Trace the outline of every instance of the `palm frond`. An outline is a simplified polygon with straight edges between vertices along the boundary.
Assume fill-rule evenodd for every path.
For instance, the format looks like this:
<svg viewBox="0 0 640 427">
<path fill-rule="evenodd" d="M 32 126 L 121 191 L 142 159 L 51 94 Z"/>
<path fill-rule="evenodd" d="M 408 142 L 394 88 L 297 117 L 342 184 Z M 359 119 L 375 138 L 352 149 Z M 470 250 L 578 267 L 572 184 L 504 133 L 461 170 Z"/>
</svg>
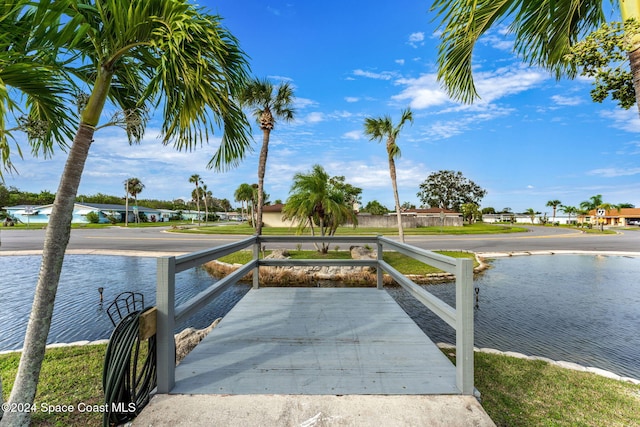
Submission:
<svg viewBox="0 0 640 427">
<path fill-rule="evenodd" d="M 576 73 L 565 58 L 571 45 L 576 43 L 578 39 L 604 22 L 602 0 L 474 0 L 436 0 L 432 7 L 441 19 L 440 28 L 442 32 L 438 58 L 438 80 L 443 83 L 448 93 L 452 98 L 465 103 L 472 103 L 478 96 L 473 79 L 473 50 L 478 39 L 496 23 L 508 19 L 512 20 L 509 29 L 515 36 L 515 49 L 529 64 L 540 66 L 555 72 L 557 76 L 564 74 L 572 76 Z"/>
</svg>

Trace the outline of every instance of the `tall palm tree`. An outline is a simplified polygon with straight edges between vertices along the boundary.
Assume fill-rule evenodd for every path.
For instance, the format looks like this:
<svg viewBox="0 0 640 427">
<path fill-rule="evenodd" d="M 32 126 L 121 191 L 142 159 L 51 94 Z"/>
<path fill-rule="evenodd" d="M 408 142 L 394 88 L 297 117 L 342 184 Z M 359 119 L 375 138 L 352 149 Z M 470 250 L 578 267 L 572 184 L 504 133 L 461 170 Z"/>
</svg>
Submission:
<svg viewBox="0 0 640 427">
<path fill-rule="evenodd" d="M 197 214 L 198 224 L 199 226 L 201 222 L 200 213 L 200 200 L 201 196 L 200 193 L 199 186 L 202 182 L 202 180 L 199 174 L 193 174 L 189 179 L 189 183 L 191 183 L 195 184 L 195 194 L 194 198 L 196 202 L 197 206 Z"/>
<path fill-rule="evenodd" d="M 479 1 L 457 0 L 436 0 L 431 7 L 442 17 L 441 29 L 442 33 L 438 59 L 438 77 L 445 85 L 449 93 L 453 98 L 469 103 L 478 97 L 472 75 L 472 58 L 473 50 L 478 39 L 496 23 L 502 23 L 508 18 L 512 19 L 508 30 L 515 34 L 515 50 L 527 62 L 551 70 L 558 76 L 564 75 L 575 77 L 575 70 L 568 63 L 566 58 L 571 46 L 578 42 L 579 38 L 594 30 L 605 21 L 605 14 L 603 10 L 603 0 L 566 0 L 560 1 L 530 0 L 483 0 Z M 637 104 L 640 110 L 640 45 L 636 39 L 629 51 L 629 61 L 632 72 Z M 620 0 L 617 3 L 624 21 L 633 18 L 640 21 L 640 11 L 636 1 Z"/>
<path fill-rule="evenodd" d="M 530 217 L 532 224 L 534 224 L 536 214 L 540 213 L 538 212 L 537 212 L 532 208 L 527 208 L 524 213 Z"/>
<path fill-rule="evenodd" d="M 245 207 L 246 204 L 246 210 L 248 210 L 248 203 L 251 199 L 253 194 L 253 190 L 250 184 L 246 183 L 242 183 L 235 191 L 234 196 L 235 201 L 241 202 L 241 212 Z M 242 214 L 244 219 L 245 212 L 243 212 Z"/>
<path fill-rule="evenodd" d="M 30 403 L 34 400 L 66 247 L 70 236 L 70 226 L 75 198 L 88 154 L 97 131 L 108 125 L 117 125 L 125 128 L 130 144 L 142 140 L 149 110 L 162 106 L 161 142 L 171 143 L 178 149 L 192 149 L 220 128 L 224 127 L 222 145 L 231 147 L 223 160 L 235 158 L 243 153 L 237 147 L 250 147 L 247 120 L 233 98 L 246 83 L 248 63 L 235 38 L 220 23 L 220 17 L 207 13 L 187 0 L 62 0 L 54 2 L 18 2 L 3 2 L 2 9 L 8 3 L 18 11 L 0 20 L 0 63 L 32 62 L 35 69 L 49 69 L 35 81 L 35 73 L 23 69 L 22 82 L 15 75 L 12 81 L 3 80 L 0 96 L 1 135 L 5 139 L 5 118 L 10 112 L 4 105 L 28 109 L 27 117 L 46 122 L 42 127 L 44 138 L 29 139 L 34 151 L 50 152 L 56 134 L 64 135 L 69 123 L 77 123 L 77 131 L 67 150 L 68 155 L 47 227 L 39 276 L 17 376 L 11 393 L 10 402 Z M 73 92 L 79 86 L 90 88 L 91 93 L 78 104 L 78 117 L 74 116 L 65 95 Z M 24 425 L 29 423 L 29 413 L 7 412 L 2 422 L 11 425 Z M 54 61 L 71 73 L 67 78 L 57 77 L 48 65 Z M 47 84 L 39 85 L 43 92 L 35 104 L 35 83 L 51 80 L 57 92 L 46 88 Z M 107 121 L 101 121 L 106 103 L 120 112 Z M 53 12 L 64 15 L 58 20 L 66 25 L 59 26 L 55 17 L 40 23 Z M 11 97 L 26 93 L 27 102 L 19 104 Z M 28 28 L 22 19 L 33 15 Z M 34 83 L 25 80 L 34 76 Z"/>
<path fill-rule="evenodd" d="M 293 91 L 289 83 L 284 83 L 276 88 L 272 83 L 265 79 L 263 80 L 255 79 L 246 86 L 240 96 L 240 100 L 242 104 L 251 108 L 259 126 L 263 133 L 263 137 L 259 160 L 258 171 L 258 193 L 256 223 L 256 234 L 260 235 L 262 231 L 262 215 L 264 200 L 264 181 L 270 136 L 272 129 L 273 131 L 277 118 L 288 122 L 294 119 L 295 112 L 293 108 L 293 104 L 294 98 Z"/>
<path fill-rule="evenodd" d="M 349 220 L 355 225 L 357 220 L 353 208 L 345 198 L 345 194 L 331 184 L 329 176 L 321 166 L 316 164 L 308 174 L 296 173 L 293 178 L 293 183 L 290 190 L 290 195 L 283 208 L 283 220 L 296 220 L 300 231 L 309 226 L 313 235 L 315 235 L 314 223 L 318 225 L 321 236 L 334 234 L 338 226 Z M 321 248 L 316 247 L 321 253 L 327 253 L 329 249 L 329 243 L 322 243 Z"/>
<path fill-rule="evenodd" d="M 603 204 L 603 200 L 602 195 L 598 194 L 593 196 L 592 196 L 587 200 L 580 203 L 580 209 L 584 209 L 589 211 L 597 209 L 599 206 Z"/>
<path fill-rule="evenodd" d="M 127 194 L 127 203 L 129 194 L 134 197 L 134 210 L 136 221 L 136 223 L 140 223 L 139 218 L 137 204 L 137 195 L 142 192 L 145 186 L 138 178 L 133 177 L 125 180 L 125 187 Z M 128 220 L 128 207 L 126 210 L 126 217 Z"/>
<path fill-rule="evenodd" d="M 552 207 L 553 209 L 553 217 L 552 222 L 555 223 L 555 220 L 557 207 L 561 205 L 561 201 L 557 200 L 554 199 L 547 202 L 546 205 L 548 207 Z"/>
<path fill-rule="evenodd" d="M 388 156 L 389 168 L 392 184 L 395 202 L 399 235 L 401 242 L 405 243 L 402 222 L 400 201 L 398 193 L 395 162 L 395 158 L 400 157 L 401 152 L 399 147 L 396 142 L 398 136 L 402 128 L 407 121 L 413 123 L 413 116 L 410 107 L 403 111 L 399 124 L 394 126 L 390 117 L 386 116 L 377 118 L 366 118 L 364 124 L 364 134 L 370 136 L 370 140 L 377 140 L 380 142 L 386 138 L 386 147 Z"/>
<path fill-rule="evenodd" d="M 208 190 L 208 189 L 207 185 L 203 183 L 201 189 L 202 195 L 205 205 L 205 225 L 207 225 L 208 221 L 208 217 L 209 213 L 208 208 L 208 200 L 210 200 L 212 196 L 212 191 Z"/>
</svg>

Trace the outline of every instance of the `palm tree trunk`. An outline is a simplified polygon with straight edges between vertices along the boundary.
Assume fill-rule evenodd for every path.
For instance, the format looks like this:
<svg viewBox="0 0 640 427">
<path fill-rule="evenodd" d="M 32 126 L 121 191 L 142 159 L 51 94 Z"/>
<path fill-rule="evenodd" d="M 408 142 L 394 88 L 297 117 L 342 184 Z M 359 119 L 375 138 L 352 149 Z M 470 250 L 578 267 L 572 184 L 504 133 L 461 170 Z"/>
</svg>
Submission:
<svg viewBox="0 0 640 427">
<path fill-rule="evenodd" d="M 395 202 L 395 207 L 397 215 L 397 219 L 400 242 L 405 243 L 402 221 L 402 217 L 400 208 L 400 204 L 397 185 L 395 163 L 392 157 L 389 157 L 389 167 L 392 184 Z"/>
<path fill-rule="evenodd" d="M 633 84 L 636 96 L 636 106 L 640 115 L 640 46 L 638 48 L 628 53 L 630 63 L 630 67 L 633 77 Z"/>
<path fill-rule="evenodd" d="M 256 234 L 261 236 L 262 230 L 263 205 L 264 203 L 264 179 L 266 168 L 270 130 L 268 129 L 263 129 L 263 141 L 259 158 L 258 173 L 258 194 L 256 226 Z"/>
<path fill-rule="evenodd" d="M 56 195 L 50 219 L 46 231 L 41 266 L 30 317 L 25 336 L 24 346 L 15 382 L 10 397 L 11 403 L 34 402 L 41 367 L 44 357 L 47 339 L 51 324 L 53 309 L 66 248 L 70 237 L 71 223 L 76 195 L 95 129 L 92 127 L 81 124 L 74 139 Z M 4 414 L 3 425 L 20 426 L 29 426 L 30 413 L 9 412 Z"/>
</svg>

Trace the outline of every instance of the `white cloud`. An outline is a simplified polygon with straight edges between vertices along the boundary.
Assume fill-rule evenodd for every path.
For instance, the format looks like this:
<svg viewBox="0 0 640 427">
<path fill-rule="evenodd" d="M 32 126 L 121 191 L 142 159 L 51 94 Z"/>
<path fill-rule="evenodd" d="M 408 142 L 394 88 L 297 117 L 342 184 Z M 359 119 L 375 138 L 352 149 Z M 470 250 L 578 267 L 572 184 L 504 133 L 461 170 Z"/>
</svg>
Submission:
<svg viewBox="0 0 640 427">
<path fill-rule="evenodd" d="M 424 45 L 424 32 L 416 32 L 409 35 L 408 44 L 415 48 L 419 46 Z"/>
<path fill-rule="evenodd" d="M 612 127 L 633 133 L 640 133 L 640 119 L 638 115 L 638 111 L 635 107 L 628 110 L 619 109 L 599 112 L 601 116 L 609 121 Z"/>
<path fill-rule="evenodd" d="M 303 109 L 311 106 L 315 106 L 319 104 L 317 102 L 310 99 L 304 98 L 296 97 L 294 101 L 294 108 L 299 109 Z"/>
<path fill-rule="evenodd" d="M 640 168 L 636 167 L 637 168 L 605 168 L 595 169 L 586 173 L 589 175 L 594 175 L 603 177 L 607 178 L 611 178 L 625 176 L 631 176 L 640 174 Z"/>
<path fill-rule="evenodd" d="M 400 65 L 404 65 L 405 64 L 405 60 L 403 59 L 398 59 L 394 61 L 396 63 Z"/>
<path fill-rule="evenodd" d="M 357 97 L 344 97 L 345 101 L 349 103 L 354 103 L 359 101 L 361 99 Z"/>
<path fill-rule="evenodd" d="M 436 74 L 424 74 L 417 78 L 402 78 L 397 80 L 395 84 L 407 87 L 401 93 L 392 97 L 392 100 L 404 102 L 409 101 L 410 106 L 415 109 L 424 109 L 433 106 L 442 105 L 449 102 L 449 98 L 437 82 L 436 78 Z"/>
<path fill-rule="evenodd" d="M 567 97 L 560 95 L 555 95 L 551 97 L 552 101 L 556 103 L 557 105 L 566 106 L 575 106 L 581 104 L 582 104 L 582 99 L 578 97 Z"/>
<path fill-rule="evenodd" d="M 395 73 L 389 72 L 376 73 L 359 69 L 357 69 L 352 72 L 356 76 L 365 77 L 373 79 L 386 80 L 390 80 L 393 78 L 394 74 Z"/>
<path fill-rule="evenodd" d="M 342 138 L 346 139 L 359 140 L 363 138 L 363 136 L 362 131 L 356 130 L 352 131 L 350 131 L 343 134 L 342 137 Z"/>
<path fill-rule="evenodd" d="M 516 68 L 503 68 L 496 71 L 476 73 L 475 80 L 477 90 L 481 98 L 480 102 L 489 103 L 506 96 L 517 94 L 533 88 L 549 78 L 547 73 L 526 67 L 521 66 Z"/>
</svg>

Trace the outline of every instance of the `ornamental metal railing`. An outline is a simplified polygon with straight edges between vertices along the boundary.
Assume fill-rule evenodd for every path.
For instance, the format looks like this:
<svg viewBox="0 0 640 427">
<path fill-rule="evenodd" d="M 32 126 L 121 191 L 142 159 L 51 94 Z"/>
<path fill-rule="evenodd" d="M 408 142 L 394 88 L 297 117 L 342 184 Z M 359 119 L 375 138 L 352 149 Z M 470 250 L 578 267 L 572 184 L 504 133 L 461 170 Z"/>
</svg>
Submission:
<svg viewBox="0 0 640 427">
<path fill-rule="evenodd" d="M 456 330 L 456 385 L 462 394 L 473 395 L 474 387 L 473 263 L 471 259 L 449 257 L 380 236 L 333 236 L 329 237 L 307 236 L 252 236 L 239 241 L 184 255 L 160 257 L 157 261 L 157 375 L 158 393 L 169 393 L 175 385 L 175 347 L 174 332 L 176 324 L 187 319 L 208 304 L 230 286 L 252 272 L 253 289 L 259 287 L 259 270 L 261 266 L 359 266 L 376 268 L 376 287 L 383 290 L 383 272 L 387 273 L 411 295 Z M 377 246 L 377 259 L 368 260 L 362 259 L 341 260 L 337 259 L 309 260 L 281 259 L 260 259 L 261 248 L 268 243 L 291 243 L 296 245 L 306 243 L 362 243 Z M 175 302 L 175 277 L 177 273 L 200 266 L 208 262 L 247 248 L 252 248 L 253 259 L 187 301 L 176 307 Z M 454 308 L 418 285 L 383 260 L 384 251 L 395 251 L 455 275 L 455 286 L 456 304 Z"/>
</svg>

